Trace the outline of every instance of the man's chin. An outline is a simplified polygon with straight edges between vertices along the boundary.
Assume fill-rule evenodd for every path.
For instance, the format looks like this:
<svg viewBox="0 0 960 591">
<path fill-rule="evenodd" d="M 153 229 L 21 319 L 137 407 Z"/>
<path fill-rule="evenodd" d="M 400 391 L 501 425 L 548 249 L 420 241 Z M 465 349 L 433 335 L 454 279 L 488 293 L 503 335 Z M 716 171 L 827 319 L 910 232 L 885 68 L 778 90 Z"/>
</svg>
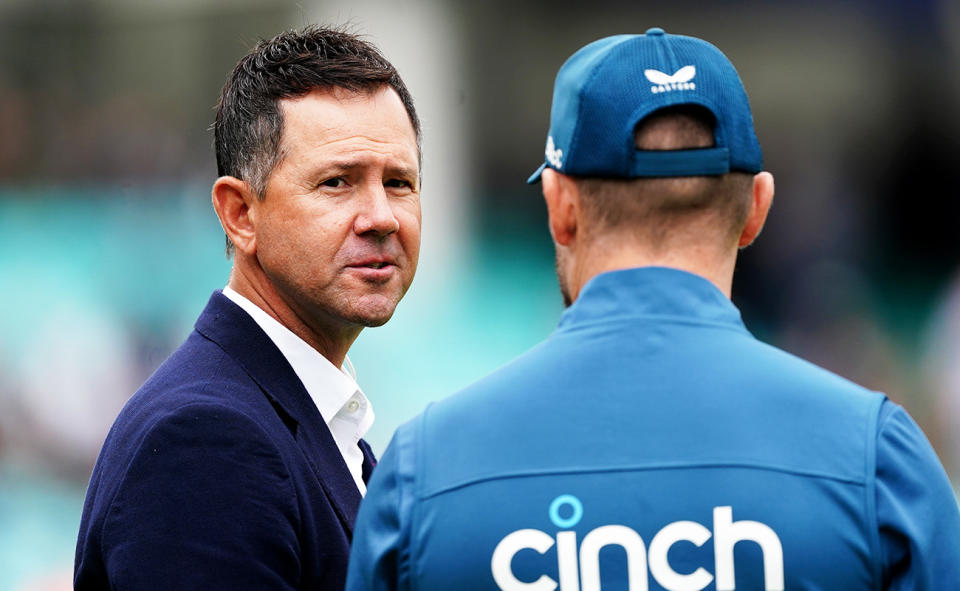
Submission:
<svg viewBox="0 0 960 591">
<path fill-rule="evenodd" d="M 388 322 L 392 316 L 392 313 L 384 316 L 366 317 L 358 319 L 357 323 L 365 327 L 369 328 L 382 326 Z"/>
<path fill-rule="evenodd" d="M 348 320 L 358 325 L 366 327 L 376 327 L 381 326 L 388 322 L 392 317 L 396 308 L 398 301 L 381 296 L 368 296 L 355 303 L 351 312 L 347 317 Z"/>
</svg>

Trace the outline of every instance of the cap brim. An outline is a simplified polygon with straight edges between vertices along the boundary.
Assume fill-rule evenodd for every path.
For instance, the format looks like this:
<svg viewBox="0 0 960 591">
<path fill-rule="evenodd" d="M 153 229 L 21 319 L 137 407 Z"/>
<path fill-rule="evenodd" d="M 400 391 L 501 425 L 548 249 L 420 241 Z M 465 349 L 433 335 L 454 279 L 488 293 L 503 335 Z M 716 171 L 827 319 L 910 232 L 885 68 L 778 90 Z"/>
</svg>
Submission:
<svg viewBox="0 0 960 591">
<path fill-rule="evenodd" d="M 535 184 L 539 182 L 542 173 L 546 166 L 546 163 L 544 163 L 526 180 L 527 184 Z"/>
</svg>

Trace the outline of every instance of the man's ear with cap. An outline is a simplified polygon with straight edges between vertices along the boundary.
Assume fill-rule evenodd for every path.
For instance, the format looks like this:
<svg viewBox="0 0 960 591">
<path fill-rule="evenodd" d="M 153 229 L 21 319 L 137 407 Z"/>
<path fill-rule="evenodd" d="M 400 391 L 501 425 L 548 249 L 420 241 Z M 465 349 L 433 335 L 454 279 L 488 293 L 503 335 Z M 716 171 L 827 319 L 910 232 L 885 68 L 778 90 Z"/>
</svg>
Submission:
<svg viewBox="0 0 960 591">
<path fill-rule="evenodd" d="M 753 179 L 751 202 L 746 221 L 737 245 L 742 248 L 750 245 L 760 233 L 767 218 L 774 194 L 774 179 L 771 173 L 764 171 L 755 175 Z"/>
<path fill-rule="evenodd" d="M 234 245 L 237 251 L 251 256 L 256 253 L 255 215 L 258 198 L 248 183 L 233 176 L 222 176 L 215 181 L 212 190 L 212 204 L 224 231 Z"/>
<path fill-rule="evenodd" d="M 581 205 L 579 191 L 577 185 L 572 178 L 549 168 L 545 168 L 541 175 L 542 190 L 547 207 L 550 231 L 554 241 L 561 246 L 570 246 L 576 239 Z"/>
</svg>

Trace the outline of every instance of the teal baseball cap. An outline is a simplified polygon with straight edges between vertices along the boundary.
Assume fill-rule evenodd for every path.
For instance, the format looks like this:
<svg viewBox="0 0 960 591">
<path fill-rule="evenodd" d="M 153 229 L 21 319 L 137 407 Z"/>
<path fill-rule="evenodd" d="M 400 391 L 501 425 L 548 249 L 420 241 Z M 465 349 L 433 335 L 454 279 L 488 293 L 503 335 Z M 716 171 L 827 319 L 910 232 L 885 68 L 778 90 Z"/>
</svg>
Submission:
<svg viewBox="0 0 960 591">
<path fill-rule="evenodd" d="M 623 178 L 719 175 L 734 171 L 754 173 L 762 171 L 762 152 L 755 134 L 749 101 L 738 73 L 726 56 L 712 44 L 697 38 L 666 33 L 660 28 L 651 28 L 642 35 L 618 35 L 594 41 L 574 53 L 560 68 L 555 82 L 544 162 L 526 182 L 537 183 L 544 168 L 549 167 L 568 175 L 604 178 Z M 711 113 L 715 119 L 713 147 L 675 150 L 640 150 L 635 146 L 634 129 L 643 119 L 661 109 L 679 105 L 699 105 Z"/>
</svg>

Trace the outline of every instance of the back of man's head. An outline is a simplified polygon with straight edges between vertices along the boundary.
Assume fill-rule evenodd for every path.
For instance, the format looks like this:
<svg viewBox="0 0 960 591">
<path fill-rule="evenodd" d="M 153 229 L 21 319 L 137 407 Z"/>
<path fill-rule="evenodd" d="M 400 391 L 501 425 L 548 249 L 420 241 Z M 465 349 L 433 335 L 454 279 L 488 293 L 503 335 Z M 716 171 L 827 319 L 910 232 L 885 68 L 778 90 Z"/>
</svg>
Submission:
<svg viewBox="0 0 960 591">
<path fill-rule="evenodd" d="M 584 209 L 585 232 L 594 237 L 614 236 L 619 239 L 635 241 L 654 254 L 704 240 L 724 249 L 735 243 L 743 227 L 750 204 L 752 173 L 730 172 L 722 175 L 709 175 L 626 179 L 585 177 L 575 177 L 581 196 Z M 714 118 L 706 109 L 693 105 L 682 105 L 659 110 L 642 120 L 634 130 L 636 149 L 648 151 L 687 150 L 714 147 Z"/>
<path fill-rule="evenodd" d="M 619 242 L 632 238 L 654 255 L 694 241 L 701 246 L 711 242 L 726 249 L 738 244 L 750 209 L 752 176 L 762 171 L 762 153 L 754 131 L 748 98 L 734 66 L 719 49 L 701 39 L 665 33 L 662 29 L 652 28 L 642 35 L 618 35 L 597 40 L 579 49 L 560 68 L 555 83 L 544 162 L 527 182 L 538 182 L 546 167 L 573 179 L 581 195 L 586 238 L 614 236 Z"/>
</svg>

